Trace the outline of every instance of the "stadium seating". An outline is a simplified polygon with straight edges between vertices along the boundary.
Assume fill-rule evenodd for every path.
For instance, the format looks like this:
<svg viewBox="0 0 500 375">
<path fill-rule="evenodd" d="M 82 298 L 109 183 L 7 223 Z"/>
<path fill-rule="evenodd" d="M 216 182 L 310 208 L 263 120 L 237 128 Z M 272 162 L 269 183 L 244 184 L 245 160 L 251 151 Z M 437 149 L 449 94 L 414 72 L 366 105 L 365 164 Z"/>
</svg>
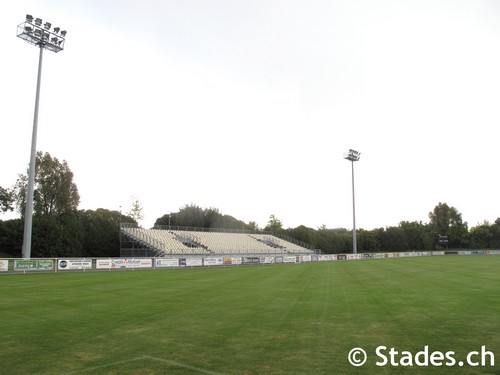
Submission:
<svg viewBox="0 0 500 375">
<path fill-rule="evenodd" d="M 121 230 L 123 235 L 152 250 L 160 256 L 185 254 L 190 255 L 263 254 L 308 254 L 313 252 L 304 247 L 285 240 L 274 235 L 257 233 L 237 233 L 201 231 L 191 230 L 148 229 L 126 226 L 122 226 Z"/>
</svg>

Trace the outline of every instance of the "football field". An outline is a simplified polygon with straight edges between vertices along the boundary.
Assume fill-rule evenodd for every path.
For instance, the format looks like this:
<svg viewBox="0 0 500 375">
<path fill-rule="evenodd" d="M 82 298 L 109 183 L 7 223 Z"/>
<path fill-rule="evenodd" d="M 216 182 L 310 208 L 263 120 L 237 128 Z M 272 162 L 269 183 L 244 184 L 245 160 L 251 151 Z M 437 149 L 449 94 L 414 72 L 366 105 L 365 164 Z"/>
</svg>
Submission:
<svg viewBox="0 0 500 375">
<path fill-rule="evenodd" d="M 41 274 L 0 275 L 0 374 L 340 374 L 444 373 L 449 374 L 500 374 L 500 256 L 436 256 L 427 257 L 301 264 L 140 271 L 64 272 Z M 349 352 L 355 365 L 365 363 L 357 368 L 348 361 Z M 367 355 L 359 352 L 353 348 L 363 349 Z"/>
</svg>

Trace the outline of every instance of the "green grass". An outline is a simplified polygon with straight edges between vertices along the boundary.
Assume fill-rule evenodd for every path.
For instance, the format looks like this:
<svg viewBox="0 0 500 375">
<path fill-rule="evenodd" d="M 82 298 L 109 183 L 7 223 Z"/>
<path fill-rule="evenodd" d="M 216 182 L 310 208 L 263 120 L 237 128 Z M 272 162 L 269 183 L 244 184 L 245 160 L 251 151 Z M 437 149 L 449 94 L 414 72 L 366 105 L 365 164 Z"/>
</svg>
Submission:
<svg viewBox="0 0 500 375">
<path fill-rule="evenodd" d="M 495 361 L 500 363 L 500 256 L 431 257 L 287 265 L 146 271 L 0 275 L 0 373 L 11 374 L 341 374 L 401 373 L 500 374 L 500 366 L 481 368 L 465 367 L 441 368 L 376 367 L 375 347 L 382 345 L 416 353 L 429 344 L 430 352 L 455 350 L 457 359 L 464 359 L 467 353 L 484 345 L 496 355 Z M 368 353 L 367 365 L 359 368 L 352 367 L 346 359 L 352 347 L 363 347 Z"/>
</svg>

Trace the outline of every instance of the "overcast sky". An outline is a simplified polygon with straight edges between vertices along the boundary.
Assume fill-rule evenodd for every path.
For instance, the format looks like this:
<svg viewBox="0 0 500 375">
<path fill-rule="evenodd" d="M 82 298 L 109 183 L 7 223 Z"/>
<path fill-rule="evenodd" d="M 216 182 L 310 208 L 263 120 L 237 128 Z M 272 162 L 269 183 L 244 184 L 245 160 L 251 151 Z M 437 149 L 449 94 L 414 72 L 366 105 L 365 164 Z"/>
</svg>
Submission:
<svg viewBox="0 0 500 375">
<path fill-rule="evenodd" d="M 356 225 L 365 229 L 398 225 L 401 220 L 429 222 L 428 214 L 440 201 L 456 207 L 470 227 L 500 217 L 498 154 L 500 111 L 500 3 L 496 0 L 288 0 L 84 0 L 17 0 L 3 6 L 0 15 L 0 40 L 3 48 L 0 63 L 0 95 L 1 157 L 0 186 L 8 188 L 28 168 L 39 50 L 16 37 L 16 27 L 29 13 L 68 31 L 64 52 L 44 52 L 37 149 L 68 162 L 81 196 L 80 209 L 130 210 L 134 196 L 143 204 L 144 226 L 149 228 L 158 217 L 192 203 L 265 226 L 272 213 L 288 228 L 302 225 L 352 228 L 351 164 L 342 157 L 350 147 L 361 152 L 361 160 L 355 164 Z M 12 218 L 12 214 L 2 214 L 0 219 Z"/>
</svg>

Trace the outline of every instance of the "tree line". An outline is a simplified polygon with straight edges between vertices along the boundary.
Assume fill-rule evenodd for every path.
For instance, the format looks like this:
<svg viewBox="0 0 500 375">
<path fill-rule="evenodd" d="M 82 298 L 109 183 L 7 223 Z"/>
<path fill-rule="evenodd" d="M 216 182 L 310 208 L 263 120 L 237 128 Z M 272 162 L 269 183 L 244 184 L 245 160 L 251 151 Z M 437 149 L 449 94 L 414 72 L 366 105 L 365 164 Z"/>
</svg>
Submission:
<svg viewBox="0 0 500 375">
<path fill-rule="evenodd" d="M 429 214 L 429 223 L 402 221 L 398 226 L 381 228 L 376 228 L 371 230 L 357 229 L 357 244 L 358 252 L 389 252 L 427 250 L 433 250 L 446 248 L 453 249 L 500 249 L 500 217 L 492 225 L 486 222 L 469 230 L 467 222 L 463 221 L 461 213 L 454 207 L 440 201 Z M 284 228 L 281 220 L 272 214 L 267 224 L 263 230 L 279 235 L 290 237 L 308 244 L 324 253 L 344 253 L 352 251 L 352 230 L 343 228 L 329 229 L 324 226 L 317 228 L 310 228 L 302 225 L 295 228 Z M 241 229 L 253 231 L 260 230 L 255 222 L 246 223 L 231 216 L 221 214 L 217 208 L 204 209 L 194 204 L 183 206 L 177 213 L 167 214 L 156 220 L 155 226 L 183 226 L 209 228 Z M 447 245 L 439 242 L 439 236 L 447 238 Z"/>
<path fill-rule="evenodd" d="M 102 208 L 95 210 L 78 210 L 80 198 L 77 187 L 73 180 L 73 174 L 66 161 L 61 162 L 47 153 L 38 152 L 36 160 L 32 244 L 32 257 L 116 257 L 120 255 L 120 222 L 138 223 L 142 219 L 141 206 L 136 197 L 128 214 Z M 429 223 L 401 221 L 398 226 L 356 231 L 358 252 L 387 252 L 440 249 L 446 246 L 451 249 L 500 249 L 500 218 L 491 224 L 487 222 L 469 229 L 461 214 L 455 207 L 439 202 L 429 214 Z M 271 215 L 267 224 L 262 230 L 290 237 L 308 244 L 324 253 L 347 253 L 352 251 L 352 231 L 344 228 L 329 229 L 324 226 L 317 228 L 309 228 L 302 225 L 295 228 L 284 228 L 282 222 L 275 215 Z M 20 175 L 11 189 L 0 187 L 0 212 L 18 210 L 22 218 L 0 221 L 0 253 L 20 257 L 22 253 L 22 247 L 27 176 L 27 172 Z M 214 228 L 255 231 L 261 230 L 255 222 L 246 223 L 231 216 L 223 214 L 216 208 L 205 209 L 193 204 L 183 206 L 176 212 L 166 214 L 156 220 L 155 226 Z M 447 245 L 439 242 L 439 236 L 447 236 Z"/>
</svg>

